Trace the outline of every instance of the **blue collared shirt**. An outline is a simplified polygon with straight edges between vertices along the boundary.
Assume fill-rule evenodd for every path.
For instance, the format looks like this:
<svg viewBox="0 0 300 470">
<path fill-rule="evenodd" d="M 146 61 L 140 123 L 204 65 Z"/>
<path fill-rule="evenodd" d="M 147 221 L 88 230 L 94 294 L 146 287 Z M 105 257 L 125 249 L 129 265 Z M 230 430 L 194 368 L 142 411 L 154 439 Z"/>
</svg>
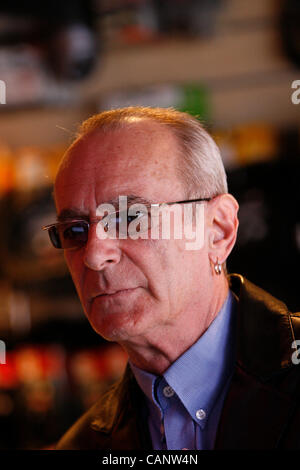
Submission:
<svg viewBox="0 0 300 470">
<path fill-rule="evenodd" d="M 148 423 L 153 446 L 155 450 L 175 449 L 213 449 L 218 425 L 223 403 L 233 372 L 235 361 L 235 314 L 236 300 L 230 290 L 227 298 L 218 314 L 203 335 L 166 370 L 162 376 L 157 376 L 138 368 L 129 362 L 131 368 L 139 385 L 145 394 L 149 413 Z"/>
</svg>

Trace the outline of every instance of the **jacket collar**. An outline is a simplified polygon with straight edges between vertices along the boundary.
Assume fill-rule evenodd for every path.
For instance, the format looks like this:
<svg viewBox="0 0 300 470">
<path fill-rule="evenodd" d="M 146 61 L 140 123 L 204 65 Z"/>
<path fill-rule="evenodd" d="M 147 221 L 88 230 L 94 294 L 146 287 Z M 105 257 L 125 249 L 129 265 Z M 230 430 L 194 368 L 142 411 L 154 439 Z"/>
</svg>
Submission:
<svg viewBox="0 0 300 470">
<path fill-rule="evenodd" d="M 285 304 L 250 282 L 242 276 L 238 274 L 231 274 L 229 277 L 229 284 L 231 289 L 238 298 L 237 329 L 237 364 L 245 371 L 262 380 L 266 380 L 273 374 L 284 368 L 292 366 L 291 358 L 292 354 L 291 345 L 294 339 L 293 329 L 291 323 L 290 313 Z"/>
</svg>

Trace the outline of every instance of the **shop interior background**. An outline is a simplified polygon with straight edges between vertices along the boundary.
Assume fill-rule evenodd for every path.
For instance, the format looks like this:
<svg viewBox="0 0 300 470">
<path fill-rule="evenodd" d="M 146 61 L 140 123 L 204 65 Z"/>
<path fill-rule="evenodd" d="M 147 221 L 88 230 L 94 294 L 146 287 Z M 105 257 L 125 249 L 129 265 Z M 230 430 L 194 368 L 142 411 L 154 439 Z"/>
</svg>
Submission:
<svg viewBox="0 0 300 470">
<path fill-rule="evenodd" d="M 240 202 L 240 225 L 238 242 L 228 262 L 228 271 L 239 272 L 287 303 L 291 310 L 299 309 L 299 252 L 300 248 L 299 189 L 300 105 L 292 102 L 292 83 L 300 78 L 300 5 L 298 0 L 162 0 L 28 1 L 2 0 L 0 7 L 0 79 L 5 85 L 5 96 L 0 105 L 0 257 L 0 338 L 5 344 L 5 363 L 0 364 L 0 449 L 51 449 L 62 433 L 125 369 L 126 355 L 117 344 L 107 343 L 94 333 L 85 318 L 61 254 L 51 247 L 42 226 L 53 221 L 55 212 L 51 194 L 53 180 L 59 160 L 82 120 L 102 110 L 127 105 L 172 106 L 199 116 L 219 144 L 227 171 L 230 191 Z"/>
</svg>

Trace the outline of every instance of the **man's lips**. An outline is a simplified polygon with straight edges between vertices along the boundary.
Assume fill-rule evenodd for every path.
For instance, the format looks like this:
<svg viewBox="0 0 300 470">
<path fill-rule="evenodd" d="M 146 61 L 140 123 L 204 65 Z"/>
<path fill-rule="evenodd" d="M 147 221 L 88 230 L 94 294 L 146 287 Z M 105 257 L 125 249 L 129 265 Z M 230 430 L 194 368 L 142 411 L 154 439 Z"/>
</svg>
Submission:
<svg viewBox="0 0 300 470">
<path fill-rule="evenodd" d="M 117 295 L 129 293 L 138 288 L 134 287 L 136 288 L 126 288 L 102 293 L 91 296 L 90 301 L 92 301 L 98 298 L 112 297 Z"/>
</svg>

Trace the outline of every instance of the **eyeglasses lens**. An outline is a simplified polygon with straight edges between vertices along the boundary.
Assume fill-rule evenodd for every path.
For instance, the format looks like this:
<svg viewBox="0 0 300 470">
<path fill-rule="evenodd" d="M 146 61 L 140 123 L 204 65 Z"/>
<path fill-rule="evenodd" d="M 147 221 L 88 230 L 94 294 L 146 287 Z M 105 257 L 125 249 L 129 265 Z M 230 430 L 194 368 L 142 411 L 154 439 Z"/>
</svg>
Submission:
<svg viewBox="0 0 300 470">
<path fill-rule="evenodd" d="M 146 212 L 139 212 L 133 215 L 128 214 L 128 211 L 120 211 L 113 214 L 111 214 L 103 218 L 100 223 L 102 224 L 105 232 L 108 232 L 108 235 L 113 237 L 126 236 L 130 236 L 134 233 L 139 232 L 144 232 L 148 230 L 151 226 L 151 220 L 150 215 Z"/>
<path fill-rule="evenodd" d="M 88 238 L 88 234 L 89 226 L 88 222 L 83 221 L 81 222 L 74 222 L 58 224 L 57 226 L 53 226 L 49 231 L 49 235 L 54 247 L 59 248 L 67 249 L 78 248 L 86 244 Z"/>
</svg>

